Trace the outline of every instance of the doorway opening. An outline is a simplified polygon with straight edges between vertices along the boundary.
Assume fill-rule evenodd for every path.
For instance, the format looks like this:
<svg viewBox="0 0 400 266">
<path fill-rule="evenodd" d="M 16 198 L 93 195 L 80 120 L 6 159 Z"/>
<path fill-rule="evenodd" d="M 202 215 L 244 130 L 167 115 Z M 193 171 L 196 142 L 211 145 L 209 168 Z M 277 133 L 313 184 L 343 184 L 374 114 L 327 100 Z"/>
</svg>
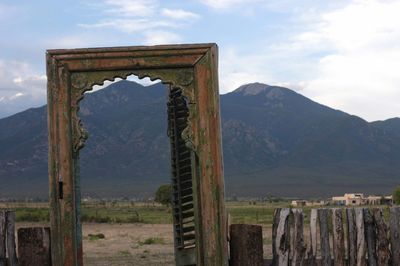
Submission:
<svg viewBox="0 0 400 266">
<path fill-rule="evenodd" d="M 79 158 L 79 152 L 83 147 L 88 136 L 78 115 L 80 101 L 86 91 L 91 90 L 93 85 L 100 85 L 107 80 L 113 81 L 117 77 L 124 79 L 133 74 L 140 78 L 161 79 L 169 86 L 168 107 L 169 134 L 171 146 L 171 165 L 173 180 L 173 208 L 175 255 L 176 265 L 227 265 L 227 234 L 224 199 L 224 189 L 221 144 L 221 127 L 220 123 L 217 64 L 217 48 L 215 44 L 196 44 L 189 45 L 151 46 L 58 50 L 47 50 L 48 100 L 49 142 L 49 179 L 50 183 L 52 254 L 53 265 L 83 265 L 81 217 L 81 195 Z"/>
<path fill-rule="evenodd" d="M 83 225 L 83 247 L 84 261 L 91 263 L 98 263 L 110 260 L 109 263 L 139 263 L 145 256 L 150 264 L 159 265 L 173 262 L 174 249 L 189 251 L 195 248 L 195 231 L 193 203 L 193 187 L 191 171 L 191 153 L 181 136 L 182 132 L 187 126 L 188 113 L 187 100 L 180 89 L 163 84 L 159 81 L 140 80 L 132 74 L 124 80 L 120 79 L 106 85 L 100 91 L 98 86 L 86 93 L 80 104 L 79 118 L 82 120 L 83 126 L 89 133 L 85 146 L 81 151 L 80 156 L 82 206 L 81 221 Z M 154 202 L 155 191 L 160 185 L 170 183 L 172 188 L 171 209 Z M 104 240 L 92 241 L 99 236 L 104 236 Z M 150 229 L 140 223 L 153 224 Z M 176 229 L 174 237 L 172 231 L 173 225 Z M 125 256 L 117 256 L 122 252 Z M 101 253 L 101 244 L 104 248 Z"/>
</svg>

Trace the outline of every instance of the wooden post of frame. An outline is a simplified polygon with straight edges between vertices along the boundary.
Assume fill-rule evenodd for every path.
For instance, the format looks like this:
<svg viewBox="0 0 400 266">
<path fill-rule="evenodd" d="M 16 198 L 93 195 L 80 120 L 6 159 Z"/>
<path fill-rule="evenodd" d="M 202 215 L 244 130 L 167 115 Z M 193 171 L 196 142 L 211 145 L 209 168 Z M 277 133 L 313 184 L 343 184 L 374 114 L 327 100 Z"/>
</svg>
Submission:
<svg viewBox="0 0 400 266">
<path fill-rule="evenodd" d="M 55 50 L 47 50 L 48 104 L 49 157 L 49 177 L 51 212 L 51 248 L 53 265 L 83 265 L 82 254 L 82 237 L 80 219 L 79 151 L 84 145 L 87 135 L 78 117 L 79 103 L 85 92 L 91 90 L 94 85 L 102 85 L 106 79 L 112 81 L 116 78 L 125 78 L 133 73 L 140 78 L 148 77 L 152 80 L 160 79 L 170 87 L 169 116 L 170 134 L 178 133 L 171 138 L 171 145 L 180 157 L 189 152 L 190 164 L 190 187 L 185 183 L 187 176 L 181 171 L 178 175 L 174 167 L 180 163 L 177 157 L 171 158 L 173 171 L 172 180 L 174 187 L 174 221 L 175 255 L 177 265 L 228 265 L 228 253 L 226 219 L 225 213 L 223 171 L 217 64 L 217 46 L 213 44 L 197 44 L 189 45 L 149 46 Z M 185 126 L 174 131 L 174 111 L 183 100 L 187 114 Z M 182 140 L 186 148 L 182 151 L 175 145 Z M 193 221 L 191 226 L 184 226 L 190 217 Z"/>
</svg>

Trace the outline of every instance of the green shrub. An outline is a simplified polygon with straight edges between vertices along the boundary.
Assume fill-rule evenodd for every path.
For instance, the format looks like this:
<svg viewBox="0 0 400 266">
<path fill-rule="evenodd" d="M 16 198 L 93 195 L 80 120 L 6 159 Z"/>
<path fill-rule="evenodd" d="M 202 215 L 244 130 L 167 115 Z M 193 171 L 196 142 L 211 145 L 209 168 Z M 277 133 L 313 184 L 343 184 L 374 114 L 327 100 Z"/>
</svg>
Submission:
<svg viewBox="0 0 400 266">
<path fill-rule="evenodd" d="M 171 204 L 172 190 L 172 186 L 169 184 L 165 184 L 167 185 L 161 185 L 157 190 L 155 194 L 155 201 L 164 205 L 170 206 L 168 205 Z"/>
<path fill-rule="evenodd" d="M 400 205 L 400 186 L 397 186 L 394 191 L 393 194 L 393 200 L 394 204 Z"/>
<path fill-rule="evenodd" d="M 95 240 L 104 239 L 105 237 L 105 235 L 101 233 L 97 233 L 99 234 L 88 234 L 88 239 L 91 240 Z"/>
<path fill-rule="evenodd" d="M 139 241 L 139 245 L 145 245 L 160 244 L 164 244 L 164 240 L 163 238 L 155 237 L 151 237 L 149 238 L 148 238 L 143 241 Z"/>
</svg>

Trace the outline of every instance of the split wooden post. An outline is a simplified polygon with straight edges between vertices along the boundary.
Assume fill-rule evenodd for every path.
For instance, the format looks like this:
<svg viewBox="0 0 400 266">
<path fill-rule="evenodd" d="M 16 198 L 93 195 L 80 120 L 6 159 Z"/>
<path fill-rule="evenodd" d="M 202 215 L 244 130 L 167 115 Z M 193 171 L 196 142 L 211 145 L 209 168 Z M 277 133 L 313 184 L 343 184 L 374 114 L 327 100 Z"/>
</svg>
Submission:
<svg viewBox="0 0 400 266">
<path fill-rule="evenodd" d="M 356 224 L 357 232 L 357 266 L 365 266 L 366 264 L 366 251 L 365 234 L 364 219 L 364 215 L 363 208 L 356 208 L 355 211 Z"/>
<path fill-rule="evenodd" d="M 346 208 L 347 228 L 347 236 L 348 256 L 349 266 L 356 266 L 357 264 L 357 230 L 356 223 L 355 212 L 354 208 L 348 208 L 347 210 Z"/>
<path fill-rule="evenodd" d="M 4 211 L 0 211 L 0 266 L 6 266 L 7 263 L 6 258 L 6 212 Z"/>
<path fill-rule="evenodd" d="M 372 210 L 374 221 L 374 222 L 376 229 L 376 243 L 377 261 L 377 265 L 380 266 L 384 266 L 389 265 L 390 251 L 389 247 L 388 232 L 388 228 L 386 224 L 385 223 L 382 211 L 383 210 L 379 208 L 375 208 Z"/>
<path fill-rule="evenodd" d="M 18 265 L 18 261 L 16 252 L 15 239 L 15 212 L 13 211 L 6 211 L 6 221 L 7 229 L 6 227 L 7 242 L 8 266 L 14 266 Z"/>
<path fill-rule="evenodd" d="M 272 265 L 277 265 L 278 256 L 277 251 L 276 240 L 275 242 L 277 235 L 277 229 L 279 224 L 281 208 L 276 208 L 274 211 L 273 221 L 272 230 L 272 255 L 273 253 Z"/>
<path fill-rule="evenodd" d="M 304 243 L 303 224 L 304 220 L 303 215 L 303 210 L 301 209 L 292 209 L 293 219 L 294 226 L 293 227 L 294 230 L 293 235 L 293 244 L 294 242 L 293 255 L 291 265 L 295 266 L 299 266 L 303 265 L 304 261 L 305 254 L 306 248 Z"/>
<path fill-rule="evenodd" d="M 392 257 L 391 255 L 392 265 L 400 265 L 400 208 L 398 207 L 391 207 L 390 210 L 390 237 L 391 249 Z"/>
<path fill-rule="evenodd" d="M 374 222 L 373 217 L 370 212 L 368 208 L 364 208 L 363 211 L 364 218 L 365 234 L 367 250 L 368 258 L 368 265 L 372 266 L 376 266 L 377 265 L 376 252 L 376 239 Z"/>
<path fill-rule="evenodd" d="M 335 266 L 342 266 L 346 265 L 345 245 L 344 242 L 344 231 L 343 224 L 342 209 L 338 208 L 334 208 L 336 209 L 332 209 L 332 213 L 333 235 L 333 249 L 335 264 Z"/>
<path fill-rule="evenodd" d="M 18 229 L 18 246 L 19 262 L 19 266 L 41 265 L 42 266 L 51 266 L 50 241 L 50 227 L 34 227 L 32 228 L 22 228 Z"/>
<path fill-rule="evenodd" d="M 272 240 L 275 241 L 275 245 L 277 257 L 276 262 L 277 260 L 277 265 L 282 266 L 288 266 L 289 264 L 289 254 L 290 248 L 289 250 L 290 241 L 289 218 L 290 212 L 291 212 L 289 208 L 283 208 L 285 209 L 281 209 L 279 223 L 277 229 L 276 239 Z"/>
<path fill-rule="evenodd" d="M 230 266 L 261 266 L 264 264 L 263 257 L 263 248 L 262 227 L 258 225 L 238 224 L 232 224 L 230 227 L 230 253 L 231 259 Z"/>
<path fill-rule="evenodd" d="M 321 265 L 324 266 L 329 266 L 331 265 L 331 261 L 330 246 L 329 239 L 328 220 L 328 216 L 329 214 L 328 209 L 318 209 L 318 213 L 320 232 L 320 237 L 321 257 Z"/>
<path fill-rule="evenodd" d="M 310 242 L 308 252 L 308 261 L 309 265 L 316 265 L 317 245 L 317 225 L 318 213 L 317 209 L 311 209 L 310 220 Z"/>
</svg>

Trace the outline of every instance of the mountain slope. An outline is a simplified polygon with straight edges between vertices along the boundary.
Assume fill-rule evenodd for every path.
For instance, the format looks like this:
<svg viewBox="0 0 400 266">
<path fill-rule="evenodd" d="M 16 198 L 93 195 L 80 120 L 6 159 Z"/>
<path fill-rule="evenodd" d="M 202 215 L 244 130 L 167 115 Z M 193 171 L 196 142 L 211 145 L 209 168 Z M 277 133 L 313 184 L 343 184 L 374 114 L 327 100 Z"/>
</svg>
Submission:
<svg viewBox="0 0 400 266">
<path fill-rule="evenodd" d="M 286 88 L 255 83 L 245 85 L 230 93 L 221 96 L 221 109 L 226 188 L 229 195 L 264 196 L 268 194 L 292 196 L 320 196 L 353 190 L 378 193 L 388 193 L 400 180 L 400 170 L 397 163 L 400 158 L 400 119 L 369 123 L 360 118 L 319 104 Z M 112 84 L 105 89 L 86 95 L 81 104 L 80 115 L 89 134 L 86 146 L 81 153 L 81 170 L 83 193 L 94 196 L 126 196 L 130 197 L 151 195 L 159 184 L 169 182 L 169 145 L 167 135 L 166 90 L 162 84 L 145 87 L 130 81 L 121 81 Z M 47 147 L 46 108 L 41 106 L 0 120 L 0 181 L 5 185 L 0 188 L 0 196 L 40 196 L 47 193 Z"/>
</svg>

